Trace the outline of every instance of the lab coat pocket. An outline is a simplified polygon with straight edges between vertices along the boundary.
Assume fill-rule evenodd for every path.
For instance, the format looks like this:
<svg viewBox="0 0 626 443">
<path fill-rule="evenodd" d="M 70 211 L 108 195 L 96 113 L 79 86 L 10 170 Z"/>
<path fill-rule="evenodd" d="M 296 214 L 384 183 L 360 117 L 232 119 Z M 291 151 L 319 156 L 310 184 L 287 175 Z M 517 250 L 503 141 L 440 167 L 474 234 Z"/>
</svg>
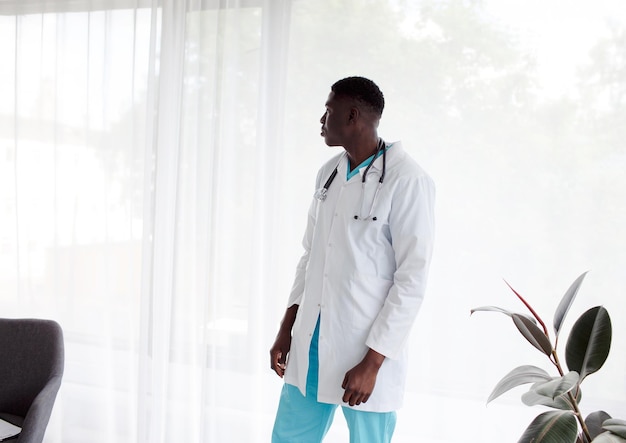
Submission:
<svg viewBox="0 0 626 443">
<path fill-rule="evenodd" d="M 382 308 L 393 282 L 376 276 L 360 273 L 356 273 L 352 281 L 351 289 L 350 293 L 351 309 L 350 308 L 352 326 L 354 329 L 369 330 Z"/>
</svg>

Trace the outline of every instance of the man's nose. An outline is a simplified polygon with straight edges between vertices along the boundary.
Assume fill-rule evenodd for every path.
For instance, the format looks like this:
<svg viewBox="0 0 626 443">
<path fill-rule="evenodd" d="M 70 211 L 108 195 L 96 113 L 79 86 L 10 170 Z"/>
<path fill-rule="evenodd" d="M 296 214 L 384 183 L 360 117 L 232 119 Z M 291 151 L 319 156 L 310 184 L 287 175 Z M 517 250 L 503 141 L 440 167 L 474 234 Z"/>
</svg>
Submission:
<svg viewBox="0 0 626 443">
<path fill-rule="evenodd" d="M 325 119 L 326 113 L 325 115 L 324 113 L 320 119 L 320 123 L 323 124 L 325 123 Z"/>
</svg>

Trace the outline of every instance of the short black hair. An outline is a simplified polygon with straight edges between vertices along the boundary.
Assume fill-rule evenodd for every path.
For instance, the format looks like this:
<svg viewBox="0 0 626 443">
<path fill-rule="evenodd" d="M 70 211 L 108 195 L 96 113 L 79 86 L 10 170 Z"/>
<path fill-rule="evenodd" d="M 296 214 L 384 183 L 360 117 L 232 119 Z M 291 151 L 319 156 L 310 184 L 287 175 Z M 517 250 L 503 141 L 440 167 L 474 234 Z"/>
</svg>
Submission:
<svg viewBox="0 0 626 443">
<path fill-rule="evenodd" d="M 349 97 L 361 102 L 367 106 L 380 118 L 384 108 L 384 98 L 383 94 L 377 85 L 373 81 L 363 77 L 355 76 L 340 79 L 332 85 L 331 90 L 336 95 Z"/>
</svg>

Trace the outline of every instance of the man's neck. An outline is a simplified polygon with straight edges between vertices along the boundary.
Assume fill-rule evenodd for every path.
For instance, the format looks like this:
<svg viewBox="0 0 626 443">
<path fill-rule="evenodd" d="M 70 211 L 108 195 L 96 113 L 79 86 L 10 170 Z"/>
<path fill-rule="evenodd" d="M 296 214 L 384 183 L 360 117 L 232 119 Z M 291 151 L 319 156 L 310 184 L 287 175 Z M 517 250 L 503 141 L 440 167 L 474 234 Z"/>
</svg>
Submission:
<svg viewBox="0 0 626 443">
<path fill-rule="evenodd" d="M 368 158 L 375 154 L 378 146 L 379 139 L 377 134 L 364 140 L 359 140 L 354 143 L 348 144 L 344 147 L 350 161 L 350 168 L 351 170 L 355 168 Z"/>
</svg>

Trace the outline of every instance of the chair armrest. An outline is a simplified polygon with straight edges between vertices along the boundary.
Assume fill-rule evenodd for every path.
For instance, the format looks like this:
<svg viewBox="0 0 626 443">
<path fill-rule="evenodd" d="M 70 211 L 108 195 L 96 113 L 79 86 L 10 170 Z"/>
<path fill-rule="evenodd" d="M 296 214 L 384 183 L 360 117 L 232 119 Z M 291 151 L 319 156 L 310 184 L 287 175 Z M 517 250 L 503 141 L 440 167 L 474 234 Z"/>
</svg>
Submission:
<svg viewBox="0 0 626 443">
<path fill-rule="evenodd" d="M 59 388 L 61 384 L 62 376 L 58 375 L 51 378 L 35 398 L 24 419 L 22 430 L 18 439 L 18 443 L 41 443 L 43 439 L 51 414 Z"/>
</svg>

